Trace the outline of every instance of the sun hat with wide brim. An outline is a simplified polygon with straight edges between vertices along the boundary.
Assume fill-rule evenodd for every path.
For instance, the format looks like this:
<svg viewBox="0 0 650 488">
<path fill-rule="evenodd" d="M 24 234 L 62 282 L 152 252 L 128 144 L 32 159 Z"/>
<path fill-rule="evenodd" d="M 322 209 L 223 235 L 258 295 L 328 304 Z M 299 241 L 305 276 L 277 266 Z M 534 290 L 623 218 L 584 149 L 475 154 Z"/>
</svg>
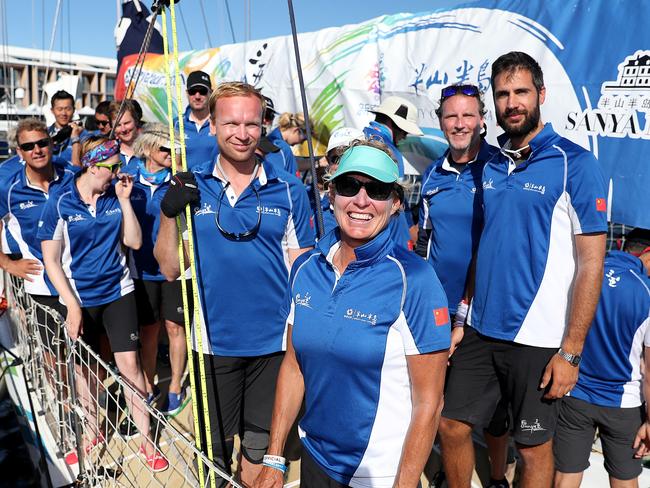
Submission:
<svg viewBox="0 0 650 488">
<path fill-rule="evenodd" d="M 399 171 L 397 165 L 393 159 L 383 151 L 374 147 L 368 146 L 354 146 L 345 151 L 339 161 L 339 165 L 335 173 L 330 178 L 331 182 L 343 174 L 358 173 L 365 175 L 385 183 L 393 183 L 399 180 Z"/>
<path fill-rule="evenodd" d="M 381 104 L 377 108 L 370 110 L 370 112 L 383 114 L 390 118 L 399 128 L 408 133 L 419 136 L 424 134 L 417 124 L 418 118 L 416 106 L 410 102 L 400 97 L 394 96 L 390 96 L 383 100 Z"/>
</svg>

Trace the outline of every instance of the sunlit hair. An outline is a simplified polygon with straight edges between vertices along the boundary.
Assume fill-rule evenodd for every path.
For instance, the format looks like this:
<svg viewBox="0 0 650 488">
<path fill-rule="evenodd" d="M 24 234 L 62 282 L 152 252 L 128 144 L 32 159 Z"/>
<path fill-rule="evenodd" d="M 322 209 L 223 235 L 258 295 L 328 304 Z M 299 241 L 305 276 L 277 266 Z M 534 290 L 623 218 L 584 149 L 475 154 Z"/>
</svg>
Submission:
<svg viewBox="0 0 650 488">
<path fill-rule="evenodd" d="M 280 115 L 279 119 L 278 124 L 281 130 L 285 130 L 294 127 L 299 127 L 300 129 L 305 130 L 305 121 L 303 113 L 295 113 L 285 112 Z"/>
<path fill-rule="evenodd" d="M 210 96 L 209 103 L 210 115 L 213 121 L 215 119 L 216 111 L 216 106 L 218 99 L 232 97 L 254 97 L 259 100 L 261 107 L 260 115 L 262 115 L 266 108 L 266 102 L 260 91 L 251 84 L 240 82 L 221 82 L 215 89 Z"/>
<path fill-rule="evenodd" d="M 24 132 L 33 131 L 37 131 L 42 133 L 48 137 L 48 129 L 45 123 L 39 119 L 33 118 L 28 118 L 20 121 L 17 126 L 15 132 L 15 136 L 16 146 L 20 144 L 20 135 Z"/>
<path fill-rule="evenodd" d="M 134 120 L 136 126 L 140 127 L 142 122 L 142 110 L 137 102 L 133 100 L 126 100 L 124 103 L 124 112 L 129 112 Z M 114 125 L 115 120 L 119 113 L 122 102 L 114 100 L 110 102 L 108 113 L 111 124 Z"/>
<path fill-rule="evenodd" d="M 133 149 L 135 156 L 144 160 L 148 160 L 153 152 L 161 146 L 170 147 L 170 140 L 169 125 L 161 123 L 147 123 L 134 144 Z M 176 130 L 174 134 L 176 149 L 180 148 L 180 136 Z"/>
</svg>

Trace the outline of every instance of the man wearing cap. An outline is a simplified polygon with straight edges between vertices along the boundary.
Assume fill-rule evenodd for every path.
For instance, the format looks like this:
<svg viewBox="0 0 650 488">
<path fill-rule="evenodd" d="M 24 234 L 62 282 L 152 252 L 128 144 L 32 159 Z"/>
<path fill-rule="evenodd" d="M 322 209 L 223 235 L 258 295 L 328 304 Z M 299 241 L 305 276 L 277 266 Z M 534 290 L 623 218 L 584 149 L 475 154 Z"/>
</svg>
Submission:
<svg viewBox="0 0 650 488">
<path fill-rule="evenodd" d="M 210 133 L 210 112 L 208 103 L 212 92 L 210 75 L 202 71 L 192 71 L 187 78 L 186 89 L 188 100 L 188 105 L 183 115 L 183 122 L 186 139 L 185 140 L 187 163 L 188 169 L 209 160 L 216 155 L 216 138 Z M 175 128 L 179 131 L 179 121 L 177 118 L 174 124 Z"/>
<path fill-rule="evenodd" d="M 424 134 L 418 126 L 418 118 L 417 109 L 414 104 L 400 97 L 394 96 L 389 96 L 378 107 L 369 111 L 375 114 L 375 120 L 370 122 L 364 131 L 368 139 L 377 138 L 389 147 L 397 159 L 400 177 L 404 177 L 404 159 L 397 147 L 400 141 L 404 139 L 407 134 L 411 134 L 420 136 Z"/>
<path fill-rule="evenodd" d="M 584 346 L 578 381 L 569 396 L 563 397 L 554 444 L 555 466 L 557 470 L 555 481 L 555 488 L 578 488 L 581 484 L 583 472 L 588 466 L 596 428 L 599 432 L 605 460 L 604 465 L 610 477 L 610 485 L 614 487 L 638 487 L 637 479 L 642 469 L 641 458 L 650 451 L 650 409 L 646 400 L 650 397 L 650 282 L 650 230 L 636 228 L 626 235 L 624 251 L 610 251 L 605 258 L 605 277 L 602 284 L 599 305 Z"/>
<path fill-rule="evenodd" d="M 541 123 L 540 108 L 546 94 L 541 67 L 532 57 L 519 51 L 500 56 L 493 64 L 491 80 L 498 125 L 506 132 L 500 139 L 501 153 L 485 164 L 482 178 L 483 228 L 476 256 L 475 290 L 463 339 L 454 354 L 447 381 L 440 431 L 443 446 L 447 451 L 445 469 L 449 486 L 466 488 L 470 483 L 474 460 L 471 436 L 473 425 L 486 425 L 502 399 L 508 402 L 513 414 L 513 436 L 523 463 L 521 484 L 527 487 L 547 487 L 551 485 L 554 471 L 552 446 L 559 406 L 557 401 L 572 389 L 577 379 L 583 344 L 593 318 L 600 293 L 607 226 L 604 181 L 597 162 L 591 153 L 557 134 L 550 125 Z"/>
<path fill-rule="evenodd" d="M 287 170 L 285 166 L 287 162 L 287 156 L 278 143 L 274 144 L 267 135 L 271 129 L 276 113 L 273 102 L 271 98 L 264 96 L 266 104 L 262 122 L 262 135 L 260 138 L 256 152 L 262 158 L 274 165 L 276 169 Z M 292 174 L 296 175 L 294 170 Z"/>
<path fill-rule="evenodd" d="M 286 291 L 290 267 L 295 259 L 314 244 L 314 233 L 310 223 L 311 212 L 304 186 L 296 177 L 280 171 L 254 154 L 260 137 L 264 99 L 257 89 L 246 83 L 229 82 L 218 85 L 210 99 L 210 121 L 218 141 L 219 157 L 195 167 L 192 172 L 175 174 L 162 201 L 160 227 L 154 251 L 162 272 L 169 281 L 180 276 L 176 219 L 189 203 L 192 213 L 194 246 L 199 281 L 198 292 L 201 324 L 202 350 L 206 363 L 206 381 L 212 425 L 212 447 L 220 464 L 230 463 L 235 433 L 241 437 L 240 477 L 243 483 L 249 487 L 261 468 L 262 460 L 267 448 L 276 380 L 282 357 L 285 322 L 278 312 Z"/>
</svg>

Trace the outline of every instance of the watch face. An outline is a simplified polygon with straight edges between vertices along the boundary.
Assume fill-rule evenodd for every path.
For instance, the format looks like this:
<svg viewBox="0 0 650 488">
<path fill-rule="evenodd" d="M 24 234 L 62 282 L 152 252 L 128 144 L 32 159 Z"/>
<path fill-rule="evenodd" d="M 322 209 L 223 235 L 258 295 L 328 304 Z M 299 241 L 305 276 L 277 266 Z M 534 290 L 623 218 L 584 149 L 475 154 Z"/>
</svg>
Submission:
<svg viewBox="0 0 650 488">
<path fill-rule="evenodd" d="M 573 356 L 573 357 L 571 361 L 571 365 L 572 364 L 575 366 L 579 365 L 579 364 L 581 360 L 581 356 L 577 355 Z"/>
</svg>

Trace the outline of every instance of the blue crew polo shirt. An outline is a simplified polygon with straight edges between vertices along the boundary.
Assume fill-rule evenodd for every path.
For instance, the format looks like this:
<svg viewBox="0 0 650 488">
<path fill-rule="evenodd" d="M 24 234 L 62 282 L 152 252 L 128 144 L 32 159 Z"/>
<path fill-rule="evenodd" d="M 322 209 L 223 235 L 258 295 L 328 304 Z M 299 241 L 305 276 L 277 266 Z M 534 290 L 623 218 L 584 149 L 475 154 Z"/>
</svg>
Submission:
<svg viewBox="0 0 650 488">
<path fill-rule="evenodd" d="M 141 228 L 142 234 L 142 244 L 139 250 L 130 250 L 129 268 L 133 278 L 151 281 L 165 281 L 165 277 L 161 272 L 158 262 L 154 256 L 154 248 L 160 225 L 160 205 L 169 185 L 171 173 L 161 185 L 154 185 L 147 181 L 141 173 L 138 164 L 132 163 L 123 170 L 134 177 L 134 185 L 130 197 L 131 203 Z"/>
<path fill-rule="evenodd" d="M 363 131 L 367 139 L 372 139 L 370 138 L 378 139 L 390 148 L 397 161 L 400 177 L 404 177 L 404 165 L 403 156 L 397 147 L 393 142 L 393 136 L 391 130 L 385 125 L 372 120 L 367 127 L 363 129 Z"/>
<path fill-rule="evenodd" d="M 316 249 L 301 256 L 293 266 L 289 291 L 282 311 L 292 326 L 292 341 L 305 383 L 305 414 L 299 424 L 299 433 L 305 449 L 330 477 L 347 486 L 392 487 L 412 413 L 411 385 L 406 357 L 447 349 L 450 345 L 450 325 L 445 294 L 432 268 L 417 255 L 394 245 L 387 228 L 369 242 L 355 249 L 356 258 L 341 275 L 331 262 L 340 245 L 338 229 L 320 240 Z"/>
<path fill-rule="evenodd" d="M 216 137 L 211 134 L 209 119 L 205 121 L 201 125 L 190 119 L 191 109 L 188 104 L 183 116 L 187 165 L 189 171 L 196 166 L 212 159 L 214 151 L 217 146 L 217 142 Z M 175 117 L 174 126 L 179 131 L 179 119 Z"/>
<path fill-rule="evenodd" d="M 5 174 L 0 181 L 0 213 L 5 229 L 5 241 L 4 246 L 9 253 L 22 254 L 23 259 L 34 259 L 42 263 L 41 241 L 37 238 L 38 224 L 44 207 L 50 197 L 55 198 L 57 192 L 74 174 L 71 170 L 65 169 L 63 165 L 54 164 L 54 180 L 50 182 L 47 192 L 29 182 L 25 166 L 21 166 L 14 170 L 14 175 Z M 57 296 L 57 292 L 46 273 L 42 270 L 38 275 L 31 275 L 32 281 L 25 280 L 24 284 L 26 292 L 33 295 Z"/>
<path fill-rule="evenodd" d="M 578 380 L 570 395 L 596 405 L 627 408 L 637 407 L 643 403 L 642 384 L 644 347 L 650 347 L 650 281 L 641 260 L 629 254 L 619 251 L 612 251 L 607 254 L 605 261 L 605 272 L 599 304 L 584 345 Z"/>
<path fill-rule="evenodd" d="M 44 207 L 37 236 L 39 240 L 53 240 L 62 241 L 62 266 L 73 290 L 83 307 L 91 307 L 110 303 L 133 291 L 133 284 L 121 243 L 122 213 L 113 185 L 98 198 L 95 209 L 83 202 L 76 186 L 76 178 L 72 178 L 59 189 L 56 198 L 50 198 Z"/>
<path fill-rule="evenodd" d="M 483 167 L 488 160 L 498 153 L 498 149 L 482 141 L 478 154 L 474 160 L 466 164 L 460 173 L 452 167 L 449 160 L 449 151 L 427 168 L 422 177 L 420 217 L 422 228 L 431 231 L 427 249 L 427 261 L 433 266 L 449 300 L 449 307 L 452 314 L 456 313 L 458 304 L 464 295 L 471 261 L 479 242 L 483 221 L 481 202 L 482 180 Z"/>
<path fill-rule="evenodd" d="M 298 174 L 297 162 L 290 146 L 283 138 L 279 127 L 277 127 L 267 135 L 268 140 L 276 146 L 280 148 L 280 151 L 273 153 L 269 153 L 265 155 L 265 159 L 271 163 L 276 169 L 282 169 L 288 173 L 295 176 Z"/>
<path fill-rule="evenodd" d="M 567 325 L 571 290 L 577 267 L 575 252 L 575 234 L 607 232 L 605 184 L 598 163 L 591 153 L 557 134 L 549 123 L 530 141 L 531 155 L 516 167 L 514 161 L 503 151 L 484 166 L 483 177 L 484 224 L 477 255 L 476 287 L 470 314 L 471 325 L 484 336 L 540 347 L 559 347 Z"/>
<path fill-rule="evenodd" d="M 192 208 L 195 249 L 199 284 L 199 295 L 204 352 L 220 356 L 260 356 L 281 351 L 285 322 L 278 312 L 287 288 L 289 273 L 288 249 L 298 249 L 314 246 L 314 232 L 308 198 L 303 184 L 295 177 L 277 170 L 268 162 L 262 161 L 258 176 L 251 182 L 260 197 L 249 186 L 237 198 L 229 185 L 223 192 L 224 183 L 216 163 L 210 162 L 193 168 L 200 194 L 200 203 Z M 241 233 L 254 228 L 258 218 L 258 211 L 261 215 L 260 227 L 254 238 L 246 241 L 237 241 L 226 238 L 217 228 L 217 215 L 222 229 L 232 233 Z"/>
</svg>

